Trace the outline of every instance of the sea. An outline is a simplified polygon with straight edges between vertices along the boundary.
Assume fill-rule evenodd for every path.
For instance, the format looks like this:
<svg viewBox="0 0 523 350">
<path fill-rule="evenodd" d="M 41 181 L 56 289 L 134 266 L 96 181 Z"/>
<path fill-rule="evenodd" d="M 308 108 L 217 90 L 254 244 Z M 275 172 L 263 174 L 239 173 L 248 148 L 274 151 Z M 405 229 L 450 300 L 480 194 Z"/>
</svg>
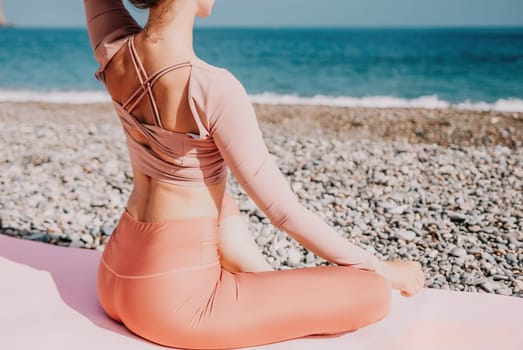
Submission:
<svg viewBox="0 0 523 350">
<path fill-rule="evenodd" d="M 266 103 L 377 107 L 412 107 L 512 111 L 523 111 L 523 27 L 399 28 L 250 28 L 196 27 L 194 31 L 194 47 L 198 56 L 209 63 L 230 70 L 243 84 L 253 102 Z M 88 103 L 109 101 L 109 97 L 93 74 L 97 68 L 85 28 L 70 29 L 4 28 L 0 30 L 0 101 L 38 101 L 62 103 Z"/>
</svg>

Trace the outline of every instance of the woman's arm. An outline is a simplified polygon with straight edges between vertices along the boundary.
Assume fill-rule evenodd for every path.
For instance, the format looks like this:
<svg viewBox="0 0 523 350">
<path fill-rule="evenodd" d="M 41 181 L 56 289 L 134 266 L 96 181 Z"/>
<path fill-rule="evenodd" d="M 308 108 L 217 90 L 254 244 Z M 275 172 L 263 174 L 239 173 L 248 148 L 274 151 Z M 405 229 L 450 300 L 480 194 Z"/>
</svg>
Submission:
<svg viewBox="0 0 523 350">
<path fill-rule="evenodd" d="M 124 6 L 122 0 L 84 0 L 87 28 L 91 45 L 94 51 L 96 60 L 101 64 L 99 71 L 103 71 L 107 63 L 122 45 L 121 40 L 126 38 L 128 35 L 133 34 L 141 30 L 141 28 Z"/>
<path fill-rule="evenodd" d="M 332 228 L 317 215 L 300 204 L 285 178 L 271 157 L 262 137 L 253 107 L 243 86 L 229 71 L 223 69 L 223 74 L 213 83 L 212 88 L 220 93 L 214 93 L 207 98 L 214 99 L 207 104 L 213 106 L 208 112 L 209 131 L 229 168 L 242 187 L 269 219 L 274 226 L 288 233 L 306 248 L 329 261 L 342 265 L 348 265 L 359 268 L 375 271 L 381 262 L 369 252 L 351 243 Z"/>
</svg>

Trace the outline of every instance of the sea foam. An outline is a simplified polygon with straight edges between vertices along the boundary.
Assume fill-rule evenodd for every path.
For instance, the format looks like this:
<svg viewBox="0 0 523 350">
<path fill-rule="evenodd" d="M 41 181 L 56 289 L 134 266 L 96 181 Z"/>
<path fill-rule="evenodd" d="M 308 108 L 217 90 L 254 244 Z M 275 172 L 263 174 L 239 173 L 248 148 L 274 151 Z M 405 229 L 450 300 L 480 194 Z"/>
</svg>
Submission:
<svg viewBox="0 0 523 350">
<path fill-rule="evenodd" d="M 343 96 L 337 97 L 321 95 L 316 95 L 312 97 L 305 97 L 292 94 L 278 94 L 268 92 L 264 93 L 251 95 L 251 100 L 256 103 L 271 104 L 293 104 L 316 105 L 380 108 L 412 108 L 443 109 L 448 108 L 453 109 L 487 111 L 516 112 L 523 112 L 523 99 L 514 98 L 500 99 L 493 103 L 481 101 L 470 101 L 468 100 L 455 104 L 439 99 L 437 95 L 430 95 L 409 99 L 390 96 L 377 96 L 359 97 Z"/>
<path fill-rule="evenodd" d="M 380 108 L 406 108 L 449 109 L 485 111 L 516 112 L 523 112 L 523 100 L 516 98 L 500 99 L 493 103 L 466 100 L 459 103 L 452 103 L 439 99 L 437 95 L 430 95 L 409 99 L 390 96 L 374 96 L 362 97 L 317 95 L 310 97 L 301 96 L 294 94 L 278 94 L 270 92 L 249 95 L 253 103 L 270 104 L 311 105 Z M 105 91 L 45 91 L 19 90 L 0 90 L 0 102 L 37 102 L 54 103 L 77 104 L 104 103 L 112 101 L 110 97 Z"/>
<path fill-rule="evenodd" d="M 112 100 L 106 92 L 100 91 L 44 91 L 22 90 L 0 90 L 0 102 L 38 102 L 55 103 L 78 104 L 100 103 L 109 102 Z"/>
</svg>

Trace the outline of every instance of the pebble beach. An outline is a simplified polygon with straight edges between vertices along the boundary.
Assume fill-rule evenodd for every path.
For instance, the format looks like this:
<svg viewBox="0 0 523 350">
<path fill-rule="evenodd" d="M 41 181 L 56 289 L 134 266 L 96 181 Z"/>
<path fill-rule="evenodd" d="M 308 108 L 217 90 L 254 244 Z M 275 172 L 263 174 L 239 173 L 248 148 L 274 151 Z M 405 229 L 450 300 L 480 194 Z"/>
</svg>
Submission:
<svg viewBox="0 0 523 350">
<path fill-rule="evenodd" d="M 305 206 L 319 215 L 350 241 L 368 249 L 382 260 L 398 259 L 420 261 L 426 278 L 425 287 L 523 297 L 523 113 L 510 113 L 448 109 L 379 108 L 254 104 L 266 144 L 293 190 Z M 112 106 L 107 103 L 87 104 L 23 103 L 1 102 L 0 107 L 0 234 L 64 246 L 103 250 L 123 210 L 132 187 L 132 174 L 123 131 Z M 305 249 L 291 237 L 274 228 L 230 174 L 228 189 L 238 201 L 242 214 L 262 252 L 273 267 L 283 269 L 332 264 Z"/>
</svg>

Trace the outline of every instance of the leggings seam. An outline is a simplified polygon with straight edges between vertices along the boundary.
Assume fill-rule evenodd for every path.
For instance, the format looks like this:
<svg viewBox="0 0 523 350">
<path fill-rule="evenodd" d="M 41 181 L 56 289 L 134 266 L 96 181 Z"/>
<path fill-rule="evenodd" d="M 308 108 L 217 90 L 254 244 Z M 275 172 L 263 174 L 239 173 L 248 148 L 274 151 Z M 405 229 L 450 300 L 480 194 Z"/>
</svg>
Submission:
<svg viewBox="0 0 523 350">
<path fill-rule="evenodd" d="M 139 279 L 144 278 L 155 277 L 165 275 L 171 273 L 180 271 L 191 270 L 202 269 L 215 266 L 220 265 L 219 261 L 212 263 L 201 265 L 185 267 L 186 268 L 180 268 L 164 272 L 150 274 L 142 275 L 128 275 L 120 274 L 113 270 L 102 257 L 101 261 L 108 270 L 112 273 L 119 278 L 130 279 Z"/>
<path fill-rule="evenodd" d="M 115 276 L 115 286 L 113 296 L 114 300 L 114 304 L 117 317 L 121 320 L 120 305 L 119 294 L 120 278 L 117 276 Z"/>
</svg>

